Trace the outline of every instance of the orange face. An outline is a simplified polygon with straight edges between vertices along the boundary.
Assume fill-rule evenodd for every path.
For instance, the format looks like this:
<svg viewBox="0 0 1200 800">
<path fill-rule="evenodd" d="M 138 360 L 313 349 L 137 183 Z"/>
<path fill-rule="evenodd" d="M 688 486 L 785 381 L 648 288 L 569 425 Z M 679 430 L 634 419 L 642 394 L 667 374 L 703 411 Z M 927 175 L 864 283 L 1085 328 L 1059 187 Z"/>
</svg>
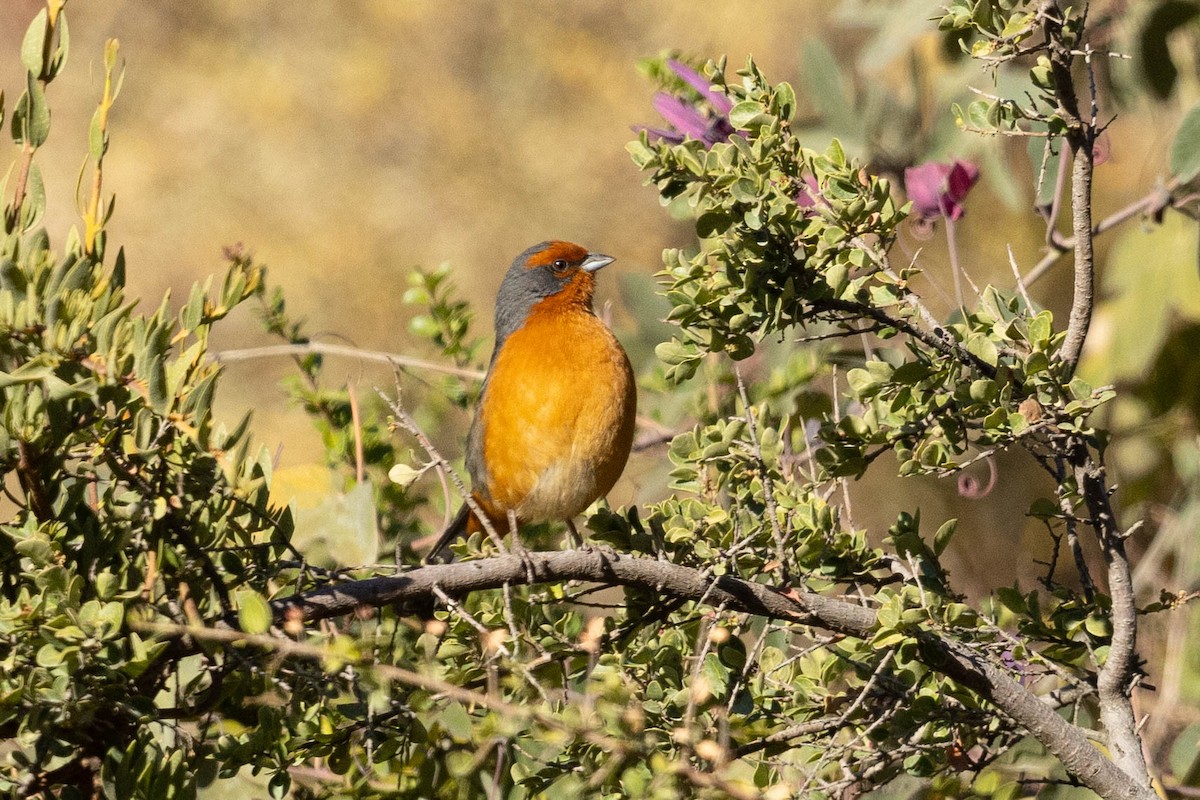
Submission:
<svg viewBox="0 0 1200 800">
<path fill-rule="evenodd" d="M 531 309 L 531 313 L 578 305 L 590 307 L 595 287 L 595 276 L 588 266 L 590 254 L 585 248 L 573 243 L 561 241 L 552 241 L 527 257 L 525 264 L 527 270 L 542 269 L 552 274 L 560 283 L 558 291 L 537 301 Z"/>
<path fill-rule="evenodd" d="M 573 243 L 561 241 L 550 241 L 542 248 L 529 255 L 526 261 L 526 268 L 550 267 L 556 271 L 564 272 L 571 267 L 578 268 L 588 256 L 588 251 L 579 245 Z"/>
</svg>

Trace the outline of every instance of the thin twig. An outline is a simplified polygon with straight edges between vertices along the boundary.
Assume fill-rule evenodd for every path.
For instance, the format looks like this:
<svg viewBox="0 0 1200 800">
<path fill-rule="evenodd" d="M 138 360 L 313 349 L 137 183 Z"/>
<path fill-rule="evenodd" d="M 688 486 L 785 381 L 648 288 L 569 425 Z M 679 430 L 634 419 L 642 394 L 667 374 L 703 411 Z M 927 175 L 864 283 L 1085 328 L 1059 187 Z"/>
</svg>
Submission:
<svg viewBox="0 0 1200 800">
<path fill-rule="evenodd" d="M 486 374 L 479 370 L 451 366 L 399 354 L 380 351 L 366 350 L 351 346 L 317 342 L 270 345 L 260 347 L 226 350 L 212 354 L 216 360 L 225 363 L 272 357 L 305 355 L 312 354 L 349 357 L 406 368 L 420 369 L 469 379 L 482 380 Z"/>
<path fill-rule="evenodd" d="M 505 551 L 503 540 L 496 530 L 489 517 L 480 507 L 460 477 L 453 470 L 450 464 L 440 453 L 429 438 L 420 428 L 412 417 L 404 409 L 398 400 L 392 400 L 376 387 L 377 392 L 387 405 L 395 417 L 397 425 L 416 438 L 429 459 L 441 467 L 454 485 L 460 496 L 476 517 L 489 537 L 501 552 Z"/>
<path fill-rule="evenodd" d="M 1112 213 L 1095 225 L 1092 232 L 1094 237 L 1100 235 L 1134 217 L 1144 214 L 1156 214 L 1169 207 L 1175 207 L 1181 201 L 1173 196 L 1179 185 L 1178 178 L 1173 178 L 1166 183 L 1153 189 L 1145 196 Z M 1024 283 L 1028 288 L 1043 277 L 1057 262 L 1066 253 L 1074 247 L 1075 237 L 1062 237 L 1053 232 L 1048 239 L 1048 251 L 1043 257 L 1024 277 Z"/>
<path fill-rule="evenodd" d="M 1026 282 L 1022 279 L 1019 268 L 1016 262 L 1011 245 L 1007 245 L 1007 252 L 1009 259 L 1009 263 L 1015 278 L 1018 291 L 1025 302 L 1027 313 L 1033 314 L 1034 305 L 1028 292 Z"/>
<path fill-rule="evenodd" d="M 347 384 L 347 391 L 350 408 L 355 449 L 355 470 L 357 484 L 362 484 L 365 479 L 365 464 L 361 416 L 356 393 L 353 384 Z"/>
</svg>

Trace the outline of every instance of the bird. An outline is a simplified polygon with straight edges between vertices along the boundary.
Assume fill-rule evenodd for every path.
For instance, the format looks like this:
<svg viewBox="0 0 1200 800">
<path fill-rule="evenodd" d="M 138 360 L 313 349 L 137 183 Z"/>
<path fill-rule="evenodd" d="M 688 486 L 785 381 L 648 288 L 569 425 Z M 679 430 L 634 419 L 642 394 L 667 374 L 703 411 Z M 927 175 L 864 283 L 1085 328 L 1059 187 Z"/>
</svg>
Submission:
<svg viewBox="0 0 1200 800">
<path fill-rule="evenodd" d="M 516 257 L 501 282 L 495 305 L 495 345 L 466 442 L 466 464 L 471 482 L 470 497 L 501 537 L 509 531 L 511 517 L 518 525 L 565 520 L 573 537 L 579 539 L 572 520 L 596 500 L 607 495 L 623 471 L 633 444 L 637 400 L 635 381 L 629 358 L 614 334 L 593 312 L 596 273 L 615 259 L 566 241 L 551 240 L 534 245 Z M 454 539 L 487 529 L 466 503 L 423 560 L 430 564 Z"/>
</svg>

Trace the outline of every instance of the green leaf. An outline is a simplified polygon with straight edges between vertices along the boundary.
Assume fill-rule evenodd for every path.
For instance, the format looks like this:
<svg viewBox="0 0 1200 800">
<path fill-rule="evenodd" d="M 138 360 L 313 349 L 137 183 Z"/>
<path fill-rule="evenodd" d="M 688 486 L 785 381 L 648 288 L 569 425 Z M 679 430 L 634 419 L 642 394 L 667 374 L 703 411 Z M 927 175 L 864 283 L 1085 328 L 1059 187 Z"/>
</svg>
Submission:
<svg viewBox="0 0 1200 800">
<path fill-rule="evenodd" d="M 847 382 L 854 395 L 861 399 L 869 398 L 879 393 L 883 385 L 878 379 L 865 369 L 857 368 L 847 371 L 846 378 Z"/>
<path fill-rule="evenodd" d="M 846 167 L 846 155 L 842 145 L 838 138 L 833 138 L 830 144 L 826 151 L 826 157 L 837 167 Z"/>
<path fill-rule="evenodd" d="M 46 79 L 54 79 L 63 68 L 67 61 L 70 49 L 70 35 L 65 12 L 60 11 L 58 18 L 58 45 L 52 57 Z"/>
<path fill-rule="evenodd" d="M 1019 590 L 1014 587 L 999 587 L 996 591 L 997 600 L 1004 606 L 1015 613 L 1023 615 L 1028 613 L 1025 597 Z"/>
<path fill-rule="evenodd" d="M 1027 513 L 1031 516 L 1037 518 L 1051 518 L 1061 513 L 1061 510 L 1057 503 L 1048 498 L 1043 497 L 1039 497 L 1032 502 Z"/>
<path fill-rule="evenodd" d="M 1200 102 L 1191 108 L 1183 119 L 1172 144 L 1170 155 L 1170 169 L 1180 181 L 1186 182 L 1200 174 Z"/>
<path fill-rule="evenodd" d="M 976 356 L 983 362 L 992 366 L 996 366 L 999 358 L 999 352 L 995 343 L 989 338 L 981 334 L 973 334 L 968 337 L 966 345 L 968 352 Z"/>
<path fill-rule="evenodd" d="M 9 374 L 0 372 L 0 389 L 17 384 L 24 384 L 43 381 L 53 375 L 53 368 L 41 363 L 27 362 Z"/>
<path fill-rule="evenodd" d="M 192 289 L 187 303 L 180 313 L 180 324 L 186 331 L 193 331 L 200 325 L 203 319 L 203 311 L 206 294 L 200 284 L 195 284 Z"/>
<path fill-rule="evenodd" d="M 239 627 L 245 632 L 251 634 L 262 634 L 269 630 L 273 620 L 273 616 L 269 602 L 259 593 L 248 589 L 235 592 Z"/>
<path fill-rule="evenodd" d="M 940 556 L 949 544 L 956 529 L 957 523 L 957 519 L 951 519 L 944 523 L 937 531 L 934 536 L 933 545 L 933 550 L 936 556 Z"/>
<path fill-rule="evenodd" d="M 967 119 L 970 125 L 977 129 L 986 130 L 992 127 L 989 118 L 989 110 L 991 105 L 988 101 L 978 100 L 970 103 L 967 107 L 966 111 Z"/>
<path fill-rule="evenodd" d="M 25 101 L 24 109 L 25 114 L 21 119 L 21 143 L 26 143 L 39 148 L 48 138 L 50 127 L 50 111 L 45 96 L 44 88 L 31 73 L 27 73 L 27 87 L 21 99 Z M 18 121 L 18 113 L 22 110 L 20 99 L 13 120 L 15 126 Z"/>
<path fill-rule="evenodd" d="M 775 86 L 775 93 L 773 106 L 773 111 L 780 118 L 786 121 L 790 119 L 794 113 L 797 105 L 796 95 L 794 89 L 787 82 L 781 82 Z"/>
<path fill-rule="evenodd" d="M 735 128 L 744 130 L 761 123 L 762 119 L 768 117 L 762 104 L 756 101 L 747 100 L 737 103 L 730 111 L 729 118 L 731 125 Z"/>
<path fill-rule="evenodd" d="M 1039 346 L 1045 346 L 1048 342 L 1053 332 L 1052 325 L 1052 314 L 1048 311 L 1041 311 L 1034 316 L 1028 319 L 1029 340 L 1032 345 Z"/>
<path fill-rule="evenodd" d="M 64 652 L 60 650 L 54 645 L 48 643 L 41 647 L 36 654 L 36 662 L 39 667 L 52 668 L 61 664 L 64 659 Z"/>
<path fill-rule="evenodd" d="M 1090 398 L 1093 390 L 1091 385 L 1086 381 L 1081 378 L 1077 377 L 1071 380 L 1067 388 L 1073 398 L 1080 401 L 1085 400 Z"/>
<path fill-rule="evenodd" d="M 291 787 L 291 778 L 289 773 L 285 770 L 280 770 L 273 775 L 268 784 L 268 794 L 273 799 L 286 797 Z"/>
<path fill-rule="evenodd" d="M 472 719 L 463 706 L 459 703 L 451 703 L 439 713 L 438 721 L 452 738 L 459 744 L 465 744 L 471 741 L 473 734 Z"/>
<path fill-rule="evenodd" d="M 104 113 L 102 109 L 98 108 L 92 118 L 89 130 L 89 154 L 93 161 L 99 161 L 104 155 L 107 148 L 108 138 L 102 127 L 102 120 Z"/>
<path fill-rule="evenodd" d="M 44 7 L 35 17 L 27 29 L 22 42 L 20 53 L 21 61 L 27 71 L 35 78 L 41 76 L 44 67 L 43 56 L 43 50 L 49 24 L 47 11 Z"/>
</svg>

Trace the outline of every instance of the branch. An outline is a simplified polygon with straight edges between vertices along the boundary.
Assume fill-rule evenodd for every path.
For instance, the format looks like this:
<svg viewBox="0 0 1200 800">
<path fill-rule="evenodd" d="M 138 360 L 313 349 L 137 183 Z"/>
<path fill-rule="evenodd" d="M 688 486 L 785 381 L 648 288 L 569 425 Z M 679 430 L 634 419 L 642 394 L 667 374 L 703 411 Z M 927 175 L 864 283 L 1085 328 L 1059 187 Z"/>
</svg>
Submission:
<svg viewBox="0 0 1200 800">
<path fill-rule="evenodd" d="M 26 496 L 28 504 L 38 522 L 43 523 L 54 520 L 56 516 L 51 498 L 41 474 L 40 457 L 32 445 L 22 440 L 18 440 L 18 456 L 17 473 L 20 484 Z"/>
<path fill-rule="evenodd" d="M 1086 444 L 1080 441 L 1071 449 L 1077 488 L 1085 502 L 1107 566 L 1113 631 L 1108 654 L 1096 677 L 1101 721 L 1108 733 L 1116 765 L 1139 792 L 1152 793 L 1150 781 L 1130 697 L 1136 666 L 1137 613 L 1129 563 L 1111 505 L 1102 464 L 1092 457 Z M 1072 155 L 1072 226 L 1074 234 L 1074 292 L 1066 336 L 1059 353 L 1070 374 L 1078 363 L 1090 324 L 1094 301 L 1094 258 L 1091 214 L 1094 141 L 1097 129 L 1096 94 L 1089 49 L 1085 43 L 1083 50 L 1090 86 L 1091 110 L 1086 119 L 1081 111 L 1071 72 L 1075 54 L 1067 36 L 1078 36 L 1083 27 L 1082 21 L 1070 35 L 1065 29 L 1065 14 L 1056 2 L 1047 2 L 1041 13 L 1059 112 L 1066 125 L 1065 139 Z"/>
<path fill-rule="evenodd" d="M 955 360 L 987 377 L 992 378 L 996 377 L 996 369 L 973 354 L 948 331 L 934 320 L 931 328 L 926 329 L 901 318 L 890 316 L 886 311 L 867 304 L 837 299 L 825 299 L 812 304 L 814 312 L 834 311 L 871 319 L 882 326 L 893 328 L 921 342 L 944 355 Z"/>
<path fill-rule="evenodd" d="M 1137 668 L 1136 640 L 1137 636 L 1137 612 L 1131 570 L 1124 546 L 1124 535 L 1117 525 L 1117 521 L 1109 500 L 1104 468 L 1088 456 L 1075 465 L 1075 477 L 1099 540 L 1106 565 L 1111 608 L 1112 635 L 1108 654 L 1097 675 L 1097 688 L 1101 721 L 1108 733 L 1115 761 L 1123 770 L 1149 789 L 1149 777 L 1130 695 Z"/>
<path fill-rule="evenodd" d="M 812 625 L 855 636 L 868 635 L 875 624 L 875 613 L 868 608 L 816 594 L 791 592 L 788 596 L 768 586 L 729 576 L 705 577 L 700 570 L 661 561 L 593 549 L 556 551 L 529 551 L 522 555 L 509 554 L 449 564 L 428 565 L 391 577 L 378 577 L 338 584 L 271 602 L 277 622 L 300 615 L 309 622 L 347 615 L 363 606 L 378 607 L 426 599 L 433 595 L 435 585 L 450 596 L 461 596 L 476 591 L 499 589 L 506 583 L 521 585 L 530 583 L 527 567 L 534 584 L 555 583 L 574 580 L 642 588 L 669 597 L 698 601 L 707 594 L 706 603 L 760 616 Z"/>
<path fill-rule="evenodd" d="M 394 353 L 366 350 L 351 346 L 317 342 L 293 343 L 222 351 L 214 354 L 215 360 L 225 363 L 268 357 L 306 355 L 313 354 L 351 357 L 395 366 L 427 370 L 475 380 L 483 380 L 484 372 L 474 369 L 455 367 Z"/>
<path fill-rule="evenodd" d="M 382 678 L 425 690 L 471 706 L 478 706 L 520 719 L 529 719 L 557 730 L 578 735 L 610 752 L 622 753 L 628 749 L 627 743 L 600 733 L 586 726 L 572 725 L 552 715 L 541 713 L 529 707 L 516 705 L 493 696 L 467 689 L 435 677 L 392 665 L 372 662 L 365 658 L 355 658 L 331 653 L 330 648 L 267 634 L 250 634 L 227 629 L 134 620 L 130 622 L 131 629 L 171 638 L 188 638 L 201 641 L 254 646 L 283 655 L 324 661 L 333 658 L 341 658 L 357 665 L 370 667 Z"/>
<path fill-rule="evenodd" d="M 526 720 L 587 741 L 621 760 L 636 752 L 636 741 L 629 741 L 608 735 L 591 725 L 586 717 L 576 723 L 569 715 L 561 717 L 527 705 L 508 702 L 490 693 L 486 694 L 467 689 L 436 677 L 389 664 L 377 663 L 363 657 L 354 658 L 341 654 L 332 654 L 327 647 L 267 634 L 248 634 L 227 629 L 132 620 L 129 627 L 142 632 L 171 638 L 196 640 L 231 645 L 249 645 L 282 655 L 322 661 L 339 658 L 372 670 L 382 679 L 417 688 L 452 699 L 470 707 L 478 706 L 515 719 Z M 752 800 L 761 796 L 757 793 L 749 791 L 717 774 L 696 769 L 684 762 L 669 764 L 669 769 L 698 788 L 717 788 L 736 800 Z"/>
<path fill-rule="evenodd" d="M 858 638 L 870 638 L 877 625 L 875 612 L 867 607 L 813 593 L 789 589 L 786 594 L 769 586 L 726 575 L 707 578 L 699 569 L 594 548 L 590 549 L 509 554 L 449 564 L 427 565 L 393 576 L 351 581 L 272 601 L 276 622 L 298 617 L 313 621 L 348 615 L 363 607 L 381 607 L 409 601 L 428 601 L 437 585 L 450 596 L 500 588 L 506 583 L 516 585 L 584 581 L 613 586 L 635 587 L 667 597 L 724 606 L 728 610 L 813 626 Z M 1104 797 L 1155 800 L 1156 795 L 1113 764 L 1091 744 L 1085 732 L 1068 722 L 998 665 L 969 646 L 926 630 L 913 633 L 921 662 L 970 689 L 1036 737 L 1081 782 Z"/>
<path fill-rule="evenodd" d="M 1060 350 L 1061 358 L 1071 373 L 1078 362 L 1090 325 L 1094 302 L 1094 258 L 1091 213 L 1092 200 L 1093 148 L 1095 137 L 1094 120 L 1086 120 L 1082 117 L 1071 71 L 1074 55 L 1065 41 L 1063 12 L 1054 4 L 1048 4 L 1043 13 L 1043 27 L 1050 55 L 1051 71 L 1060 112 L 1067 127 L 1065 138 L 1071 152 L 1072 172 L 1071 178 L 1072 226 L 1074 237 L 1074 291 L 1066 336 Z"/>
<path fill-rule="evenodd" d="M 1092 228 L 1092 239 L 1137 216 L 1144 215 L 1156 216 L 1168 208 L 1174 208 L 1185 201 L 1175 195 L 1179 185 L 1178 177 L 1170 179 L 1165 185 L 1157 186 L 1144 196 L 1104 218 Z M 1047 243 L 1050 249 L 1034 267 L 1022 278 L 1023 286 L 1028 287 L 1042 278 L 1057 262 L 1061 256 L 1075 247 L 1076 236 L 1062 237 L 1057 231 L 1049 230 Z"/>
</svg>

